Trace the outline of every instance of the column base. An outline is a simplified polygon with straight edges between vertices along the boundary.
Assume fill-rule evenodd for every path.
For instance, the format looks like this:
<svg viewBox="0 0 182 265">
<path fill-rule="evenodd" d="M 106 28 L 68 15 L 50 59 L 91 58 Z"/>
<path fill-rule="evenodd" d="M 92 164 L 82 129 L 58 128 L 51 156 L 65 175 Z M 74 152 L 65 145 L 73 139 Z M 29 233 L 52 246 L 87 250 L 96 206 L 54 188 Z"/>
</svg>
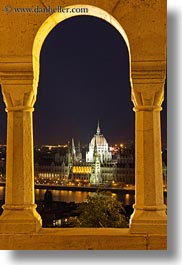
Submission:
<svg viewBox="0 0 182 265">
<path fill-rule="evenodd" d="M 36 204 L 31 204 L 33 205 L 3 205 L 4 210 L 1 216 L 0 217 L 0 233 L 6 233 L 4 234 L 13 233 L 25 233 L 38 232 L 42 227 L 42 221 L 40 215 L 37 213 L 36 208 Z"/>
<path fill-rule="evenodd" d="M 130 219 L 130 232 L 133 233 L 138 233 L 157 234 L 167 234 L 167 222 L 166 207 L 165 205 L 159 206 L 140 206 L 136 205 L 134 206 L 135 210 Z"/>
</svg>

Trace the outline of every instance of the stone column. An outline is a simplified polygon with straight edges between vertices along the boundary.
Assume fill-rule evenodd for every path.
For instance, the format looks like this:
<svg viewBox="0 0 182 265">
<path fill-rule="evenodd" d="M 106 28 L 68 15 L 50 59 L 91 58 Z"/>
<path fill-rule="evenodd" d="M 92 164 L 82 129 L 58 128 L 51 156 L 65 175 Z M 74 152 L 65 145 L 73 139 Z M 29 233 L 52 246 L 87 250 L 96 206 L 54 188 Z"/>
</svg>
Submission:
<svg viewBox="0 0 182 265">
<path fill-rule="evenodd" d="M 132 94 L 132 98 L 134 105 L 134 110 L 136 114 L 135 119 L 135 142 L 136 161 L 135 174 L 136 188 L 135 186 L 136 193 L 134 211 L 130 221 L 130 229 L 131 233 L 157 233 L 155 234 L 167 233 L 167 225 L 166 206 L 164 205 L 163 190 L 162 167 L 161 142 L 160 112 L 164 94 L 165 67 L 164 62 L 159 62 L 156 66 L 156 62 L 146 62 L 142 63 L 132 63 L 132 79 L 133 83 Z"/>
<path fill-rule="evenodd" d="M 3 205 L 4 212 L 0 217 L 0 233 L 27 233 L 39 231 L 41 227 L 41 218 L 36 211 L 36 206 L 34 196 L 34 174 L 33 151 L 33 134 L 32 117 L 33 107 L 35 100 L 35 94 L 32 87 L 32 74 L 26 72 L 17 74 L 13 73 L 4 75 L 2 78 L 2 92 L 6 106 L 7 116 L 7 150 L 6 173 L 6 188 L 5 205 Z"/>
</svg>

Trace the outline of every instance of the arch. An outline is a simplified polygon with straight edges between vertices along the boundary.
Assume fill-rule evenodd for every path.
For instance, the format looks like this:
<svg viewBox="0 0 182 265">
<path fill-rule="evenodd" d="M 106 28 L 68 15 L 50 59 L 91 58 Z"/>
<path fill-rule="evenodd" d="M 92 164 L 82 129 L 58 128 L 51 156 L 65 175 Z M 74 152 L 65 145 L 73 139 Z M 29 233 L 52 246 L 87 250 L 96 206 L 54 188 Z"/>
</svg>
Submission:
<svg viewBox="0 0 182 265">
<path fill-rule="evenodd" d="M 75 8 L 82 9 L 80 8 L 86 8 L 88 12 L 86 13 L 72 13 L 74 12 L 68 13 L 54 13 L 46 19 L 39 29 L 36 35 L 34 40 L 32 52 L 33 60 L 33 73 L 34 71 L 33 88 L 34 92 L 36 95 L 38 85 L 40 70 L 40 54 L 42 46 L 46 38 L 51 31 L 56 25 L 65 20 L 74 16 L 86 15 L 90 16 L 94 16 L 98 18 L 100 18 L 111 24 L 114 28 L 116 28 L 123 38 L 125 42 L 128 49 L 129 59 L 129 70 L 131 69 L 131 61 L 130 50 L 129 41 L 127 36 L 123 28 L 117 20 L 111 15 L 106 11 L 100 8 L 94 6 L 88 5 L 72 5 L 70 6 L 64 7 L 70 9 Z M 132 85 L 131 78 L 131 71 L 129 71 L 130 76 L 130 82 Z"/>
<path fill-rule="evenodd" d="M 45 14 L 41 16 L 29 13 L 27 17 L 23 12 L 18 14 L 20 19 L 14 20 L 15 15 L 2 14 L 1 32 L 4 42 L 1 50 L 0 75 L 2 90 L 7 113 L 7 160 L 6 196 L 3 214 L 0 218 L 0 245 L 5 249 L 30 249 L 35 249 L 41 245 L 42 249 L 52 249 L 53 245 L 57 249 L 67 249 L 66 247 L 73 249 L 89 249 L 85 242 L 91 242 L 91 249 L 99 249 L 98 240 L 103 242 L 101 249 L 111 249 L 115 246 L 119 249 L 130 249 L 127 242 L 131 242 L 130 247 L 137 245 L 137 249 L 163 249 L 166 244 L 167 223 L 166 208 L 163 201 L 162 165 L 161 154 L 161 144 L 160 111 L 163 98 L 166 67 L 166 1 L 157 0 L 150 4 L 140 0 L 137 5 L 135 0 L 117 2 L 113 1 L 100 1 L 99 6 L 108 10 L 117 17 L 118 22 L 114 17 L 104 10 L 94 6 L 84 5 L 88 10 L 87 15 L 94 16 L 102 19 L 114 26 L 122 36 L 128 48 L 130 67 L 130 79 L 132 90 L 132 100 L 134 104 L 135 117 L 136 196 L 136 202 L 130 224 L 129 240 L 126 240 L 126 232 L 115 230 L 112 238 L 110 233 L 107 229 L 103 231 L 85 230 L 85 234 L 79 229 L 76 233 L 66 231 L 66 233 L 55 231 L 51 234 L 44 231 L 40 237 L 38 232 L 41 228 L 41 219 L 35 209 L 34 190 L 33 143 L 32 113 L 39 80 L 39 67 L 40 51 L 45 39 L 49 33 L 57 24 L 66 19 L 83 13 L 56 13 L 52 15 L 42 24 Z M 24 244 L 13 241 L 9 246 L 9 237 L 16 238 L 17 234 Z M 118 21 L 122 20 L 130 41 L 130 46 L 125 32 Z M 16 46 L 12 49 L 10 34 L 11 31 Z M 32 52 L 33 54 L 33 66 L 34 76 L 32 89 Z M 36 35 L 34 24 L 40 27 Z M 58 240 L 54 240 L 51 236 L 58 234 Z M 74 7 L 83 8 L 83 4 Z M 140 242 L 146 238 L 150 240 Z M 130 55 L 131 46 L 132 64 Z M 95 241 L 93 235 L 97 234 Z M 28 238 L 25 234 L 31 234 Z M 144 234 L 141 239 L 139 235 Z M 63 3 L 71 2 L 67 0 Z M 150 234 L 154 234 L 153 239 Z M 22 18 L 25 23 L 22 24 Z"/>
</svg>

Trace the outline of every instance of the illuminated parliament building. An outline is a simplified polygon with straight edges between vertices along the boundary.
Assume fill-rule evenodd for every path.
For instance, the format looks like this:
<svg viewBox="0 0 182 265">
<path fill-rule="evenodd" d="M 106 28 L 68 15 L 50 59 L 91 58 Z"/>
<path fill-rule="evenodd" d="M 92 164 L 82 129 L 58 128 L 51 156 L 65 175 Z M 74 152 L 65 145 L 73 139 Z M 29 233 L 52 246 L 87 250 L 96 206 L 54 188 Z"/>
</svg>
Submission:
<svg viewBox="0 0 182 265">
<path fill-rule="evenodd" d="M 98 121 L 96 132 L 92 138 L 88 146 L 88 149 L 85 153 L 85 157 L 83 157 L 81 147 L 79 142 L 76 147 L 73 139 L 69 142 L 67 146 L 67 150 L 65 154 L 61 154 L 60 151 L 57 151 L 54 156 L 54 161 L 51 162 L 51 164 L 46 165 L 35 163 L 35 169 L 36 175 L 39 180 L 44 179 L 44 182 L 46 178 L 60 184 L 64 185 L 70 184 L 75 185 L 111 185 L 112 183 L 129 184 L 134 184 L 134 180 L 135 176 L 134 171 L 134 149 L 131 145 L 127 147 L 123 147 L 113 151 L 114 148 L 109 147 L 107 140 L 101 132 L 100 127 Z"/>
</svg>

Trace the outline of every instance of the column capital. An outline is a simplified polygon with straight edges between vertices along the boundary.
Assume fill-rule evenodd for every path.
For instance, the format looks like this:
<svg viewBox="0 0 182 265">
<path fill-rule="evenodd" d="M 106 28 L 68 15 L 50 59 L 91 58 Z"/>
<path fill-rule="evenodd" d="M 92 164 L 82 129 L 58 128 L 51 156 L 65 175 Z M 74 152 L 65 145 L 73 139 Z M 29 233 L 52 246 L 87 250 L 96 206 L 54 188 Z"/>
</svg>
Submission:
<svg viewBox="0 0 182 265">
<path fill-rule="evenodd" d="M 20 69 L 16 71 L 12 71 L 11 67 L 10 69 L 9 67 L 10 71 L 8 71 L 0 72 L 0 76 L 2 89 L 3 98 L 6 106 L 6 111 L 33 111 L 33 106 L 35 102 L 36 98 L 37 91 L 33 90 L 33 72 L 31 71 L 19 71 Z"/>
<path fill-rule="evenodd" d="M 164 61 L 135 61 L 131 63 L 131 68 L 132 90 L 132 99 L 134 106 L 134 111 L 151 111 L 155 110 L 159 111 L 161 110 L 161 106 L 164 99 L 164 86 L 166 75 L 166 62 Z"/>
</svg>

